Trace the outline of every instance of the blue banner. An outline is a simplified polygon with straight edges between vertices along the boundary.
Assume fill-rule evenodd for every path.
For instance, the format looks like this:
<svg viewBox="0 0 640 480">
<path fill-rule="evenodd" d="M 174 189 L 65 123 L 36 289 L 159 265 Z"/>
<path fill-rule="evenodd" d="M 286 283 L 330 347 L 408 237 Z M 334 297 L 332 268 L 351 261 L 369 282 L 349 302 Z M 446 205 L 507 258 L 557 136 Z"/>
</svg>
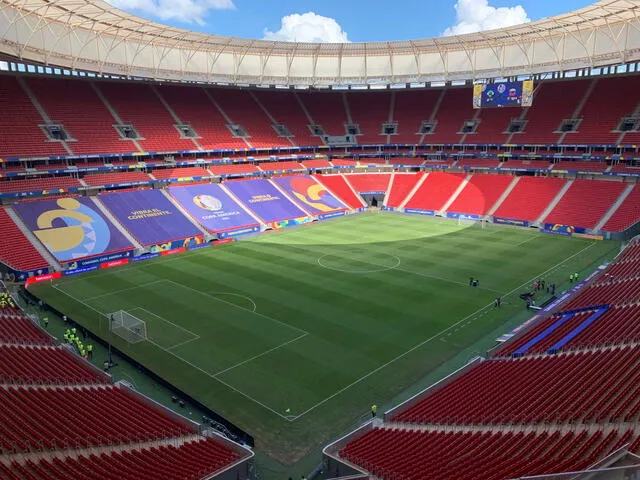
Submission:
<svg viewBox="0 0 640 480">
<path fill-rule="evenodd" d="M 90 266 L 68 270 L 64 271 L 63 274 L 65 276 L 69 276 L 88 272 L 99 269 L 98 265 L 93 265 L 95 266 Z"/>
<path fill-rule="evenodd" d="M 81 268 L 101 264 L 99 263 L 107 262 L 124 258 L 133 258 L 134 250 L 127 250 L 125 251 L 117 252 L 109 255 L 99 256 L 83 259 L 72 262 L 66 264 L 66 270 L 74 270 L 78 268 Z"/>
<path fill-rule="evenodd" d="M 423 215 L 428 216 L 435 216 L 435 211 L 431 210 L 411 209 L 406 209 L 405 208 L 404 213 L 411 214 Z"/>
<path fill-rule="evenodd" d="M 254 233 L 258 233 L 260 231 L 260 227 L 256 225 L 251 226 L 233 230 L 218 232 L 217 237 L 220 239 L 224 239 L 236 236 L 245 235 Z"/>
<path fill-rule="evenodd" d="M 346 212 L 344 211 L 336 211 L 338 212 L 334 212 L 323 214 L 318 215 L 318 219 L 323 220 L 338 217 L 345 216 Z"/>
<path fill-rule="evenodd" d="M 148 260 L 159 257 L 161 255 L 158 253 L 148 253 L 150 254 L 145 254 L 131 259 L 132 262 L 139 262 Z"/>
<path fill-rule="evenodd" d="M 478 220 L 482 218 L 482 216 L 481 215 L 471 214 L 466 214 L 451 212 L 447 212 L 446 215 L 447 218 L 463 220 Z"/>
<path fill-rule="evenodd" d="M 547 233 L 553 233 L 566 234 L 570 235 L 576 233 L 582 234 L 586 233 L 586 229 L 582 227 L 577 227 L 569 225 L 557 224 L 545 223 L 544 229 L 552 232 L 544 232 Z"/>
<path fill-rule="evenodd" d="M 493 223 L 497 224 L 517 226 L 524 227 L 528 227 L 530 223 L 526 220 L 511 219 L 507 218 L 499 217 L 493 217 Z"/>
</svg>

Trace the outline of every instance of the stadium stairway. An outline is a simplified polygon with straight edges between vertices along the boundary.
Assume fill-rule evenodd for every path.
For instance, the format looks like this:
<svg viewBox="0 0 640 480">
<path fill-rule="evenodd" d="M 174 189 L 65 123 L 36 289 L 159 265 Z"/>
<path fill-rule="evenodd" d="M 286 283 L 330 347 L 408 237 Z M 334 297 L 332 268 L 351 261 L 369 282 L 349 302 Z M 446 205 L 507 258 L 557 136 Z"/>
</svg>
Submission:
<svg viewBox="0 0 640 480">
<path fill-rule="evenodd" d="M 414 196 L 418 190 L 419 190 L 429 174 L 429 172 L 423 172 L 421 176 L 402 201 L 399 204 L 397 208 L 404 209 L 406 205 Z"/>
<path fill-rule="evenodd" d="M 31 230 L 27 227 L 19 216 L 11 206 L 7 205 L 4 209 L 6 213 L 17 227 L 40 255 L 48 265 L 53 267 L 57 271 L 63 270 L 60 264 L 40 241 L 36 237 Z M 37 269 L 43 266 L 41 264 Z"/>
<path fill-rule="evenodd" d="M 152 84 L 151 89 L 158 99 L 162 104 L 169 114 L 173 119 L 177 125 L 182 125 L 186 123 L 180 118 L 167 101 L 156 86 Z M 202 151 L 203 149 L 197 138 L 189 138 L 194 145 L 196 149 Z"/>
<path fill-rule="evenodd" d="M 540 223 L 555 209 L 558 204 L 562 199 L 571 186 L 575 180 L 569 179 L 563 186 L 555 197 L 536 220 L 536 223 Z"/>
<path fill-rule="evenodd" d="M 595 231 L 600 231 L 607 223 L 616 213 L 622 204 L 624 203 L 636 186 L 636 184 L 629 184 L 623 191 L 618 198 L 601 219 L 594 228 Z"/>
<path fill-rule="evenodd" d="M 448 208 L 452 205 L 461 194 L 470 182 L 472 175 L 468 174 L 462 181 L 457 188 L 446 202 L 441 209 L 442 213 L 447 212 Z"/>
</svg>

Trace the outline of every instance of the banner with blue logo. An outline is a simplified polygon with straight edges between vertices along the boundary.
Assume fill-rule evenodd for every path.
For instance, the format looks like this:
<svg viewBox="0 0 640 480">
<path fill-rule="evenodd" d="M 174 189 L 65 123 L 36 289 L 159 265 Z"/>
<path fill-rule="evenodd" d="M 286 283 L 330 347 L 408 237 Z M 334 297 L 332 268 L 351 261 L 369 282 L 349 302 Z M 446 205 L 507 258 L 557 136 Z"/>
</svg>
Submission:
<svg viewBox="0 0 640 480">
<path fill-rule="evenodd" d="M 528 227 L 530 223 L 526 220 L 513 219 L 500 217 L 493 217 L 493 223 L 497 224 L 517 226 L 524 227 Z"/>
</svg>

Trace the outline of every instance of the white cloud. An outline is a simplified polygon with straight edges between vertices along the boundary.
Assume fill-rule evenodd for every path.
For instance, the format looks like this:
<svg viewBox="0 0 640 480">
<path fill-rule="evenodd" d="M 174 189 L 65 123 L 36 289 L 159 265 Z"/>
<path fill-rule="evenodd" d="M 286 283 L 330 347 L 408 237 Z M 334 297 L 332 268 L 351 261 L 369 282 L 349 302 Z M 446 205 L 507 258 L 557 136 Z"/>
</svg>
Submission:
<svg viewBox="0 0 640 480">
<path fill-rule="evenodd" d="M 345 43 L 349 41 L 347 34 L 337 22 L 335 19 L 319 15 L 313 12 L 308 12 L 303 14 L 292 14 L 283 17 L 281 21 L 281 27 L 278 31 L 274 32 L 264 28 L 264 40 L 298 42 L 331 43 Z"/>
<path fill-rule="evenodd" d="M 202 26 L 205 22 L 204 19 L 211 10 L 234 9 L 235 7 L 233 0 L 107 0 L 107 2 L 118 8 L 140 14 L 155 17 L 164 21 L 173 20 L 188 23 L 196 23 Z"/>
<path fill-rule="evenodd" d="M 496 7 L 490 6 L 488 0 L 457 0 L 454 7 L 456 11 L 456 24 L 446 29 L 443 34 L 445 36 L 464 34 L 493 29 L 497 29 L 530 22 L 531 20 L 523 6 L 519 5 L 512 7 Z"/>
</svg>

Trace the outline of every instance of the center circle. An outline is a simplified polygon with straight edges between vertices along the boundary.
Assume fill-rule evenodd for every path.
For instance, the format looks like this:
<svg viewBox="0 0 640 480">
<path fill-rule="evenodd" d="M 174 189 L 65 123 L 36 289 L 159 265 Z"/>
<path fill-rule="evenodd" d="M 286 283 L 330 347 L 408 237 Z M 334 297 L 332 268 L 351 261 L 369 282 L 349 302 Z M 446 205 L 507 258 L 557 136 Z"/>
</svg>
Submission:
<svg viewBox="0 0 640 480">
<path fill-rule="evenodd" d="M 345 273 L 364 274 L 382 272 L 395 269 L 399 267 L 401 263 L 400 257 L 394 255 L 384 254 L 372 255 L 369 253 L 362 255 L 353 254 L 348 256 L 333 254 L 326 254 L 322 255 L 317 259 L 317 263 L 322 267 L 327 269 Z"/>
</svg>

